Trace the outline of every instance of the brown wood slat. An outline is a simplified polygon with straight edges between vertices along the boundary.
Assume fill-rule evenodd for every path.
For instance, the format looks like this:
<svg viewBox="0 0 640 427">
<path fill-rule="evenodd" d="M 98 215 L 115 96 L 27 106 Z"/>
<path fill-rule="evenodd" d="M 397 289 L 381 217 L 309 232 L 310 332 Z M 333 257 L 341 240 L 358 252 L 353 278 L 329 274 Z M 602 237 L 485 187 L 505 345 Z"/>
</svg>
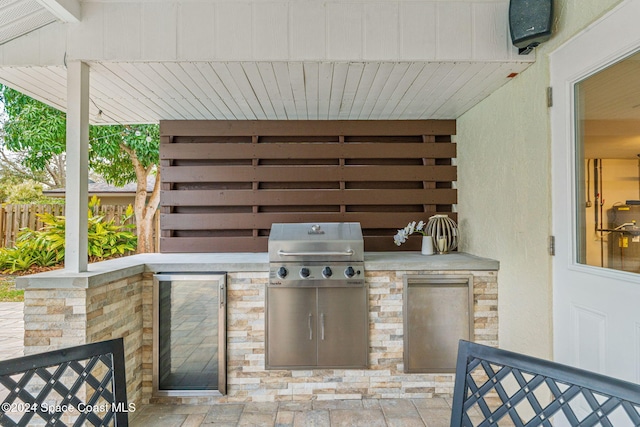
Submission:
<svg viewBox="0 0 640 427">
<path fill-rule="evenodd" d="M 423 135 L 422 138 L 424 145 L 430 147 L 435 145 L 435 136 L 431 135 Z M 423 189 L 431 189 L 436 188 L 436 182 L 430 181 L 423 181 Z M 436 159 L 432 158 L 426 158 L 426 157 L 422 159 L 424 165 L 427 166 L 436 165 Z M 425 203 L 425 204 L 422 209 L 426 212 L 431 211 L 437 209 L 432 202 L 431 204 Z"/>
<path fill-rule="evenodd" d="M 270 229 L 273 222 L 360 222 L 363 228 L 372 229 L 397 229 L 404 228 L 409 222 L 422 220 L 426 222 L 435 213 L 413 212 L 399 212 L 395 213 L 381 212 L 279 212 L 275 213 L 246 213 L 202 214 L 161 214 L 161 222 L 165 228 L 169 228 L 173 230 L 233 230 Z M 448 213 L 451 218 L 455 219 L 455 215 Z"/>
<path fill-rule="evenodd" d="M 232 237 L 174 237 L 170 238 L 160 237 L 160 251 L 164 253 L 180 253 L 191 252 L 195 253 L 218 252 L 267 252 L 268 241 L 268 237 L 247 237 L 236 236 Z"/>
<path fill-rule="evenodd" d="M 159 236 L 169 238 L 172 234 L 171 230 L 162 227 L 162 223 L 160 222 Z M 171 183 L 166 182 L 161 176 L 161 190 L 171 190 Z M 160 160 L 160 165 L 161 169 L 168 167 L 172 164 L 170 160 Z M 161 213 L 165 213 L 167 214 L 171 212 L 171 206 L 160 206 L 159 209 Z M 161 138 L 161 143 L 163 142 L 163 138 Z"/>
<path fill-rule="evenodd" d="M 391 120 L 371 121 L 339 120 L 333 121 L 311 120 L 301 120 L 289 121 L 285 120 L 263 121 L 254 120 L 250 121 L 228 121 L 166 120 L 160 122 L 160 136 L 167 136 L 235 136 L 250 135 L 269 136 L 298 136 L 302 135 L 311 136 L 349 135 L 354 136 L 371 136 L 382 135 L 386 136 L 401 135 L 456 135 L 456 120 Z"/>
<path fill-rule="evenodd" d="M 457 202 L 457 191 L 452 183 L 457 180 L 457 169 L 451 160 L 456 157 L 456 144 L 451 142 L 451 135 L 455 134 L 455 121 L 162 121 L 161 126 L 161 169 L 162 175 L 161 220 L 161 252 L 267 251 L 267 234 L 273 222 L 328 222 L 349 221 L 360 222 L 363 228 L 366 250 L 399 250 L 393 243 L 393 234 L 411 221 L 426 220 L 435 213 L 445 213 L 456 220 L 453 207 Z M 416 250 L 420 249 L 420 238 L 416 236 L 399 249 Z"/>
<path fill-rule="evenodd" d="M 453 189 L 397 189 L 391 190 L 369 189 L 331 189 L 327 190 L 238 190 L 234 191 L 216 190 L 161 191 L 161 206 L 275 206 L 298 205 L 303 201 L 309 204 L 321 204 L 338 205 L 342 204 L 359 205 L 389 205 L 406 204 L 408 200 L 416 204 L 457 204 L 457 191 Z"/>
<path fill-rule="evenodd" d="M 268 237 L 213 237 L 205 238 L 199 237 L 177 238 L 160 238 L 160 244 L 161 252 L 166 253 L 176 253 L 193 252 L 197 253 L 216 252 L 267 252 L 268 248 Z M 419 236 L 414 236 L 399 248 L 393 242 L 392 236 L 388 237 L 374 237 L 368 236 L 364 238 L 364 245 L 365 251 L 375 252 L 375 251 L 420 250 L 421 244 L 421 240 Z M 187 252 L 183 248 L 191 248 Z"/>
<path fill-rule="evenodd" d="M 182 166 L 161 168 L 163 182 L 250 182 L 255 181 L 264 182 L 286 182 L 303 181 L 308 182 L 353 181 L 452 181 L 457 179 L 457 166 L 385 166 L 369 165 L 337 166 L 330 165 L 326 166 L 264 166 L 260 167 L 246 166 Z"/>
<path fill-rule="evenodd" d="M 370 252 L 392 251 L 405 250 L 416 251 L 421 250 L 422 236 L 416 235 L 417 236 L 412 236 L 400 247 L 396 246 L 393 240 L 393 236 L 364 236 L 364 250 Z"/>
<path fill-rule="evenodd" d="M 404 158 L 450 158 L 456 156 L 456 145 L 452 143 L 435 143 L 431 144 L 417 143 L 349 143 L 345 144 L 335 143 L 279 143 L 257 144 L 245 143 L 241 144 L 215 143 L 187 143 L 163 144 L 161 148 L 161 159 L 244 159 L 248 158 L 267 159 L 326 159 L 330 152 L 332 158 L 355 159 Z"/>
</svg>

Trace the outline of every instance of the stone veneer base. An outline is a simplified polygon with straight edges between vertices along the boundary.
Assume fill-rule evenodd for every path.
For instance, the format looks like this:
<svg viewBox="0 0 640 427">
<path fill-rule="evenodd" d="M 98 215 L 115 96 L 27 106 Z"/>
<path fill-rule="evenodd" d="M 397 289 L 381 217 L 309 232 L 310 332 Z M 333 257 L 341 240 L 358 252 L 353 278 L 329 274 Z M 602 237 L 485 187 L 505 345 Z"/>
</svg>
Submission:
<svg viewBox="0 0 640 427">
<path fill-rule="evenodd" d="M 143 375 L 143 312 L 143 274 L 137 274 L 98 287 L 78 289 L 26 289 L 24 295 L 24 323 L 25 329 L 24 346 L 24 354 L 28 355 L 65 347 L 123 337 L 124 341 L 127 385 L 127 397 L 130 402 L 142 402 L 145 398 L 142 393 Z"/>
<path fill-rule="evenodd" d="M 493 346 L 498 345 L 498 287 L 496 270 L 434 269 L 416 269 L 406 270 L 388 271 L 373 268 L 366 271 L 366 279 L 369 290 L 369 320 L 370 334 L 369 369 L 264 370 L 264 363 L 264 295 L 268 277 L 266 271 L 243 271 L 227 273 L 227 395 L 220 397 L 152 397 L 152 339 L 153 335 L 152 308 L 153 272 L 133 268 L 121 270 L 112 281 L 102 281 L 80 289 L 71 286 L 48 289 L 23 284 L 25 291 L 25 355 L 62 347 L 120 337 L 125 338 L 128 400 L 137 404 L 152 403 L 206 403 L 384 398 L 412 398 L 451 397 L 455 374 L 408 374 L 403 372 L 403 275 L 464 274 L 473 276 L 474 298 L 474 341 Z"/>
</svg>

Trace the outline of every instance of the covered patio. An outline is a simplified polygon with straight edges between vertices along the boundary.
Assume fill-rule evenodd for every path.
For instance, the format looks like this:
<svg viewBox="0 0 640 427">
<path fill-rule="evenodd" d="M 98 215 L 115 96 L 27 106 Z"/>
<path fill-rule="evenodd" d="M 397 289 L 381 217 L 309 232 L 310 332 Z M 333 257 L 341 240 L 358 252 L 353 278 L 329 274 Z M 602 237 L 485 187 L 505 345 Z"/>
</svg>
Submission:
<svg viewBox="0 0 640 427">
<path fill-rule="evenodd" d="M 0 23 L 6 34 L 0 42 L 0 82 L 67 112 L 67 219 L 66 269 L 18 279 L 25 292 L 25 351 L 31 353 L 121 336 L 125 338 L 129 398 L 141 409 L 131 420 L 140 425 L 207 425 L 213 421 L 243 424 L 303 425 L 316 422 L 351 426 L 355 418 L 369 425 L 447 425 L 453 373 L 406 373 L 403 369 L 402 289 L 404 276 L 466 275 L 473 287 L 471 316 L 476 340 L 518 352 L 613 373 L 628 380 L 640 381 L 640 371 L 615 368 L 616 355 L 605 345 L 609 326 L 597 310 L 580 303 L 558 306 L 558 249 L 563 257 L 572 253 L 568 237 L 554 245 L 553 237 L 570 224 L 555 190 L 559 178 L 571 165 L 557 165 L 558 131 L 552 145 L 552 108 L 550 55 L 592 28 L 595 34 L 634 5 L 628 0 L 560 0 L 555 3 L 554 36 L 529 55 L 520 55 L 508 37 L 508 0 L 355 2 L 174 1 L 12 0 L 24 21 Z M 446 189 L 455 195 L 454 202 L 419 201 L 420 211 L 404 211 L 397 226 L 372 214 L 363 228 L 375 230 L 404 227 L 407 215 L 429 215 L 441 210 L 457 218 L 461 237 L 457 253 L 426 257 L 415 251 L 370 251 L 364 257 L 370 307 L 369 363 L 377 368 L 363 371 L 331 370 L 324 379 L 320 370 L 281 371 L 264 369 L 265 288 L 270 276 L 267 253 L 195 250 L 191 253 L 145 254 L 89 265 L 86 254 L 87 149 L 89 124 L 183 122 L 197 120 L 259 122 L 282 121 L 358 121 L 377 129 L 376 138 L 389 137 L 377 123 L 386 120 L 413 122 L 445 121 L 455 126 L 444 139 L 437 131 L 420 133 L 421 139 L 404 144 L 452 144 L 458 150 L 442 164 L 441 156 L 426 155 L 417 170 L 445 166 L 457 172 Z M 229 395 L 164 397 L 153 390 L 154 274 L 168 272 L 227 272 L 231 308 L 229 335 Z M 186 124 L 184 134 L 163 134 L 163 143 L 220 143 L 219 135 L 193 134 Z M 167 201 L 177 181 L 163 181 L 165 216 L 180 212 L 180 203 Z M 626 346 L 638 344 L 637 313 L 626 313 L 623 320 L 630 327 Z M 435 194 L 441 181 L 418 178 L 421 192 Z M 637 293 L 637 278 L 624 276 L 626 300 Z M 190 224 L 181 223 L 169 237 L 193 237 Z M 345 201 L 337 202 L 336 215 L 356 215 Z M 161 164 L 162 171 L 185 164 L 178 156 Z M 265 239 L 263 228 L 256 226 L 247 239 Z M 176 149 L 192 165 L 206 160 Z M 584 331 L 597 322 L 599 333 L 595 342 Z M 583 340 L 595 358 L 580 359 Z M 272 208 L 251 207 L 241 213 L 251 216 Z M 261 190 L 257 177 L 240 190 Z M 248 158 L 245 169 L 257 169 L 261 160 Z M 351 165 L 341 156 L 333 166 L 343 169 Z M 261 135 L 248 135 L 248 144 L 261 144 Z M 352 190 L 342 177 L 336 190 Z M 331 144 L 350 142 L 343 132 Z M 357 385 L 347 386 L 339 379 L 349 377 Z M 556 84 L 554 92 L 569 92 Z"/>
</svg>

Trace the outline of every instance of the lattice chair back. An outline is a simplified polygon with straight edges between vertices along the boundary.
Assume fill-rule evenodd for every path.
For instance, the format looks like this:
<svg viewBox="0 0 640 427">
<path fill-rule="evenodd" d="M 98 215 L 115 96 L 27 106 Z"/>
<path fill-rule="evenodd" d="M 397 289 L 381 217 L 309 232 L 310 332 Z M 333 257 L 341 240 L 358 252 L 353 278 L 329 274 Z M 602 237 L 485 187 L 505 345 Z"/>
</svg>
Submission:
<svg viewBox="0 0 640 427">
<path fill-rule="evenodd" d="M 640 385 L 616 379 L 584 370 L 524 355 L 460 340 L 457 364 L 451 422 L 451 427 L 524 426 L 571 426 L 640 427 Z"/>
<path fill-rule="evenodd" d="M 39 425 L 54 426 L 128 426 L 128 415 L 129 407 L 127 403 L 123 339 L 112 340 L 78 346 L 12 359 L 0 362 L 0 426 L 35 426 Z"/>
</svg>

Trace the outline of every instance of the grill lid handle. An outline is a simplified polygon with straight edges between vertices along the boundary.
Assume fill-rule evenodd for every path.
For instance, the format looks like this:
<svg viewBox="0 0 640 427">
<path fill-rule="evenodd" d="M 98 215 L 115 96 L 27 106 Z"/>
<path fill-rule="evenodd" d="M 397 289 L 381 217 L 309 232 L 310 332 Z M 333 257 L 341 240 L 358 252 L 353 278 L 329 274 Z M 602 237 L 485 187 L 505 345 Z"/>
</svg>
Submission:
<svg viewBox="0 0 640 427">
<path fill-rule="evenodd" d="M 277 254 L 280 256 L 352 256 L 355 252 L 351 249 L 345 251 L 322 251 L 300 252 L 289 252 L 281 250 L 278 250 Z"/>
</svg>

